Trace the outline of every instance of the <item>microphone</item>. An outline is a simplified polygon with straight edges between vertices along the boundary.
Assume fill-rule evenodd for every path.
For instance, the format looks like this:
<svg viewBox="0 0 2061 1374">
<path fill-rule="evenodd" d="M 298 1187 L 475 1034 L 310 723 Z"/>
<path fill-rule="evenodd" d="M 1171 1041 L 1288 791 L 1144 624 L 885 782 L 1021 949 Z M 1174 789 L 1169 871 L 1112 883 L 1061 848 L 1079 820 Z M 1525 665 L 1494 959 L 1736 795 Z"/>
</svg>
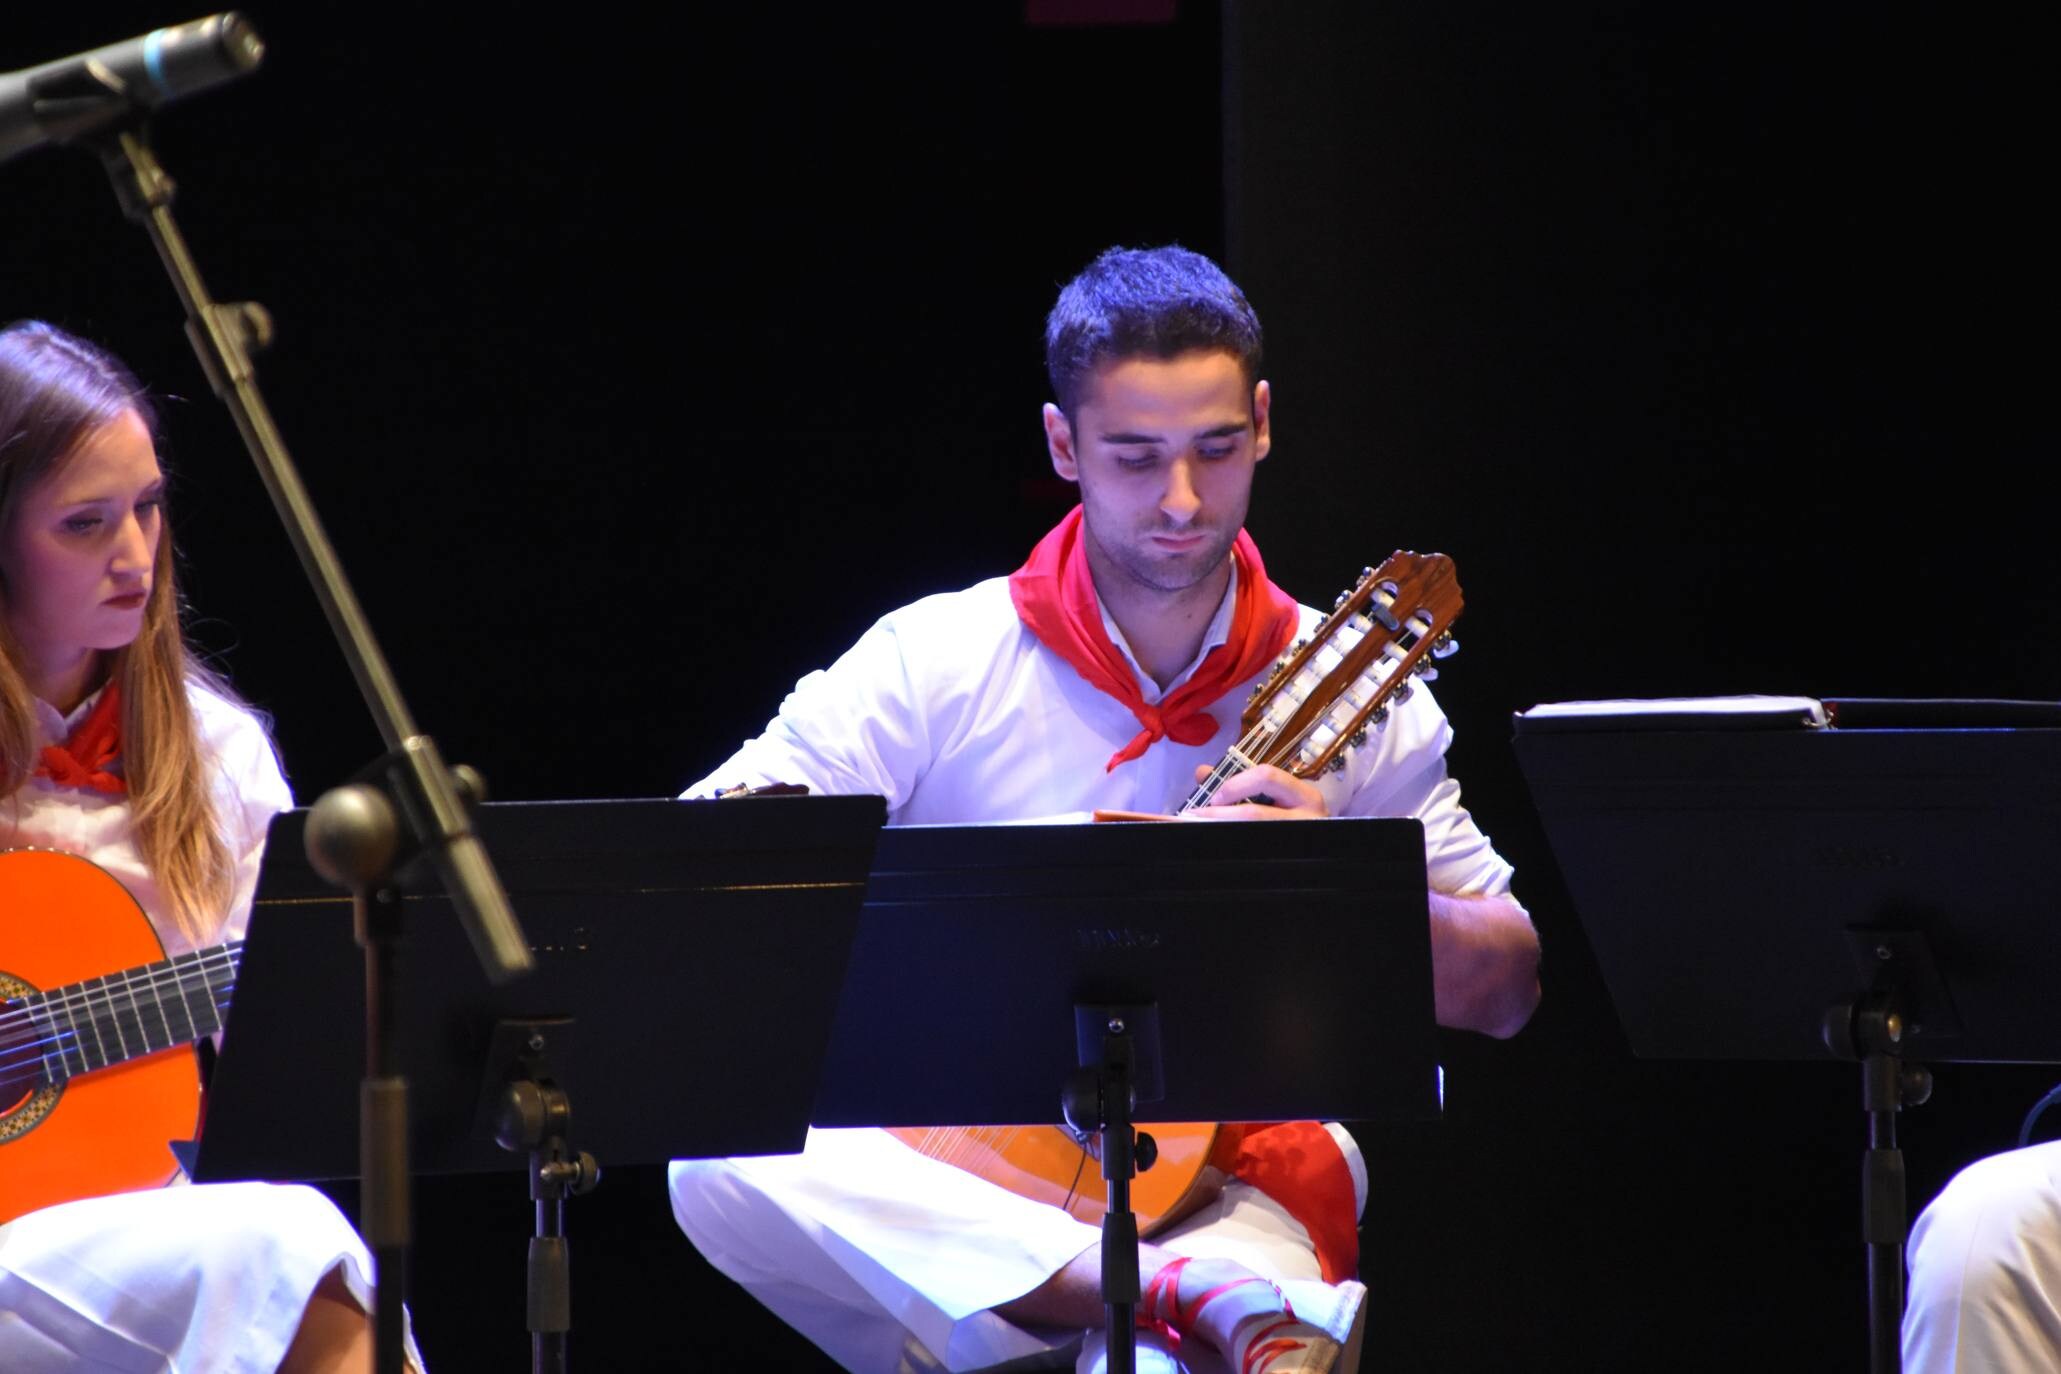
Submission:
<svg viewBox="0 0 2061 1374">
<path fill-rule="evenodd" d="M 263 58 L 263 43 L 242 15 L 232 11 L 151 32 L 140 37 L 0 76 L 0 162 L 50 142 L 69 142 L 119 120 L 138 107 L 153 108 L 231 80 L 255 68 Z"/>
</svg>

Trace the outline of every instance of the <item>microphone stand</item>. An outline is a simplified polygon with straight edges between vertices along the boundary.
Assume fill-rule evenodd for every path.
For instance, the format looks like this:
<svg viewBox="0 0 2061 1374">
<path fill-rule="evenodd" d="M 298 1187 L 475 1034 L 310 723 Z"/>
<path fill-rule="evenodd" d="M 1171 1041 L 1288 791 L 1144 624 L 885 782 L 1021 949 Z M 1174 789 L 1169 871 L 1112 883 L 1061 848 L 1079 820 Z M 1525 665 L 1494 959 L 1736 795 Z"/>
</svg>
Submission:
<svg viewBox="0 0 2061 1374">
<path fill-rule="evenodd" d="M 418 731 L 258 390 L 250 357 L 271 339 L 271 318 L 256 302 L 216 304 L 209 296 L 169 210 L 175 188 L 147 143 L 142 110 L 117 88 L 92 93 L 77 139 L 100 154 L 126 216 L 145 228 L 187 313 L 186 330 L 213 390 L 231 412 L 389 751 L 367 771 L 377 781 L 337 788 L 317 801 L 306 836 L 311 859 L 324 875 L 353 893 L 359 943 L 365 949 L 367 999 L 366 1074 L 361 1091 L 361 1231 L 375 1258 L 374 1322 L 376 1374 L 403 1373 L 403 1304 L 410 1238 L 407 1089 L 395 1043 L 401 905 L 393 884 L 396 865 L 418 852 L 432 862 L 491 981 L 502 984 L 532 969 L 532 953 L 482 844 L 471 828 L 469 805 L 480 795 L 475 774 L 457 781 L 429 737 Z"/>
</svg>

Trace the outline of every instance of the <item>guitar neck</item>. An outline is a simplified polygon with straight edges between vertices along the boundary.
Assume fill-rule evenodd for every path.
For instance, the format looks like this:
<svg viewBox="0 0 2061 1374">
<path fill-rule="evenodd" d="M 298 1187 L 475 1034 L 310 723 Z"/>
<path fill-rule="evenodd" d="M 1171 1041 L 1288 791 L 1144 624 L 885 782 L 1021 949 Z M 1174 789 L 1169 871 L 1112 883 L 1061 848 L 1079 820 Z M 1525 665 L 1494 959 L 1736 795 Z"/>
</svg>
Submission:
<svg viewBox="0 0 2061 1374">
<path fill-rule="evenodd" d="M 1246 770 L 1249 765 L 1235 749 L 1215 765 L 1210 774 L 1180 806 L 1177 814 L 1210 805 L 1218 789 L 1226 782 Z"/>
<path fill-rule="evenodd" d="M 1398 551 L 1378 568 L 1365 569 L 1358 586 L 1340 595 L 1332 613 L 1307 639 L 1294 643 L 1257 688 L 1241 719 L 1241 737 L 1182 805 L 1183 813 L 1209 804 L 1226 781 L 1257 765 L 1273 765 L 1306 780 L 1345 766 L 1345 754 L 1386 725 L 1392 707 L 1410 698 L 1413 678 L 1437 676 L 1430 660 L 1452 652 L 1450 627 L 1462 604 L 1451 561 L 1443 555 Z"/>
<path fill-rule="evenodd" d="M 242 942 L 235 941 L 101 977 L 21 997 L 12 1006 L 34 1027 L 46 1081 L 57 1086 L 69 1078 L 198 1040 L 221 1030 L 235 982 Z"/>
</svg>

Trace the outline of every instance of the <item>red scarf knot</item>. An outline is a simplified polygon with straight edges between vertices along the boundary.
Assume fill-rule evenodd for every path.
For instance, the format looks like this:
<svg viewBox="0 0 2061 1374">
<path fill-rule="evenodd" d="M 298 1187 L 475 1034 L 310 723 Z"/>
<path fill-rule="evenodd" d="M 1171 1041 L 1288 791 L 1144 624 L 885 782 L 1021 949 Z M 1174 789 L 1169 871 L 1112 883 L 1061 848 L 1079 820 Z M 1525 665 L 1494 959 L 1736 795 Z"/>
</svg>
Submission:
<svg viewBox="0 0 2061 1374">
<path fill-rule="evenodd" d="M 1301 618 L 1296 602 L 1268 580 L 1257 547 L 1241 528 L 1230 552 L 1237 571 L 1234 606 L 1227 641 L 1207 654 L 1188 680 L 1155 705 L 1145 703 L 1132 668 L 1105 631 L 1081 532 L 1084 512 L 1078 505 L 1039 542 L 1022 568 L 1010 577 L 1011 598 L 1023 623 L 1046 646 L 1075 668 L 1086 682 L 1125 705 L 1144 728 L 1108 760 L 1106 771 L 1138 757 L 1162 737 L 1187 745 L 1205 744 L 1216 735 L 1220 724 L 1205 708 L 1277 658 L 1293 637 Z"/>
<path fill-rule="evenodd" d="M 119 687 L 111 681 L 103 690 L 97 703 L 62 744 L 44 746 L 32 776 L 49 778 L 59 786 L 94 790 L 113 795 L 125 795 L 128 789 L 125 779 L 107 769 L 120 755 L 121 709 Z"/>
</svg>

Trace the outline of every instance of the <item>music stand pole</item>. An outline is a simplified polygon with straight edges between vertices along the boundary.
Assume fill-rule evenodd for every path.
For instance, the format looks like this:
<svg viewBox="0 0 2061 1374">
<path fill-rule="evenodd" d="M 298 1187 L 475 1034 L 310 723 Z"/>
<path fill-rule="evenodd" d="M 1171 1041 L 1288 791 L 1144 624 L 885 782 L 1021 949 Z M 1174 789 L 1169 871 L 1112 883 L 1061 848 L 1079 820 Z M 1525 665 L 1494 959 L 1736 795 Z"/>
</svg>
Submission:
<svg viewBox="0 0 2061 1374">
<path fill-rule="evenodd" d="M 1074 1131 L 1101 1135 L 1100 1161 L 1106 1185 L 1106 1209 L 1101 1223 L 1100 1280 L 1106 1315 L 1106 1374 L 1134 1374 L 1136 1358 L 1136 1311 L 1142 1295 L 1138 1227 L 1130 1196 L 1131 1178 L 1156 1160 L 1156 1146 L 1150 1135 L 1135 1134 L 1133 1120 L 1140 1082 L 1156 1083 L 1163 1074 L 1157 1063 L 1140 1063 L 1142 1034 L 1148 1055 L 1156 1042 L 1156 1009 L 1148 1005 L 1126 1006 L 1080 1005 L 1076 1007 L 1076 1037 L 1083 1047 L 1084 1066 L 1071 1075 L 1062 1094 L 1062 1114 Z"/>
<path fill-rule="evenodd" d="M 370 892 L 361 887 L 352 891 L 356 937 L 365 954 L 366 1067 L 361 1089 L 361 1223 L 364 1239 L 374 1258 L 374 1349 L 378 1374 L 401 1371 L 408 1260 L 412 1234 L 408 1140 L 407 1081 L 399 1072 L 397 1044 L 401 912 L 397 894 L 389 887 Z"/>
<path fill-rule="evenodd" d="M 1908 1234 L 1905 1168 L 1896 1133 L 1896 1116 L 1905 1104 L 1922 1105 L 1931 1093 L 1931 1072 L 1922 1065 L 1906 1065 L 1901 1057 L 1905 1016 L 1895 991 L 1876 990 L 1828 1010 L 1823 1035 L 1828 1047 L 1841 1057 L 1860 1061 L 1862 1069 L 1862 1105 L 1867 1117 L 1868 1146 L 1862 1161 L 1862 1232 L 1867 1251 L 1868 1311 L 1871 1374 L 1898 1374 L 1901 1369 L 1901 1322 L 1905 1300 L 1903 1248 Z M 1885 947 L 1880 954 L 1886 961 L 1892 952 Z"/>
<path fill-rule="evenodd" d="M 428 737 L 416 727 L 259 391 L 251 356 L 269 341 L 272 323 L 263 308 L 253 303 L 217 304 L 211 299 L 170 211 L 175 185 L 160 166 L 144 134 L 144 111 L 130 108 L 126 117 L 89 121 L 97 132 L 80 140 L 99 154 L 126 216 L 145 228 L 186 312 L 188 335 L 212 387 L 234 419 L 388 748 L 378 766 L 379 788 L 354 786 L 332 792 L 377 794 L 384 808 L 354 797 L 342 807 L 352 823 L 367 822 L 366 832 L 343 837 L 341 856 L 314 856 L 326 875 L 352 891 L 361 908 L 360 937 L 367 951 L 367 1074 L 361 1097 L 365 1236 L 377 1259 L 375 1318 L 376 1374 L 403 1374 L 402 1296 L 409 1240 L 406 1091 L 391 1044 L 399 903 L 388 902 L 393 918 L 363 912 L 369 893 L 375 909 L 388 877 L 366 862 L 377 853 L 387 871 L 402 852 L 401 836 L 433 863 L 489 979 L 502 983 L 529 971 L 535 962 L 485 850 L 471 830 L 467 794 Z M 80 104 L 117 111 L 127 103 L 124 93 L 111 87 L 81 94 Z"/>
<path fill-rule="evenodd" d="M 554 1055 L 567 1051 L 575 1024 L 572 1018 L 502 1020 L 497 1024 L 486 1067 L 487 1080 L 499 1085 L 493 1135 L 503 1150 L 528 1155 L 530 1194 L 534 1205 L 535 1227 L 527 1258 L 527 1319 L 531 1337 L 533 1374 L 567 1374 L 571 1323 L 570 1257 L 565 1230 L 565 1199 L 591 1190 L 600 1180 L 600 1168 L 592 1153 L 572 1148 L 572 1102 L 553 1065 Z"/>
</svg>

